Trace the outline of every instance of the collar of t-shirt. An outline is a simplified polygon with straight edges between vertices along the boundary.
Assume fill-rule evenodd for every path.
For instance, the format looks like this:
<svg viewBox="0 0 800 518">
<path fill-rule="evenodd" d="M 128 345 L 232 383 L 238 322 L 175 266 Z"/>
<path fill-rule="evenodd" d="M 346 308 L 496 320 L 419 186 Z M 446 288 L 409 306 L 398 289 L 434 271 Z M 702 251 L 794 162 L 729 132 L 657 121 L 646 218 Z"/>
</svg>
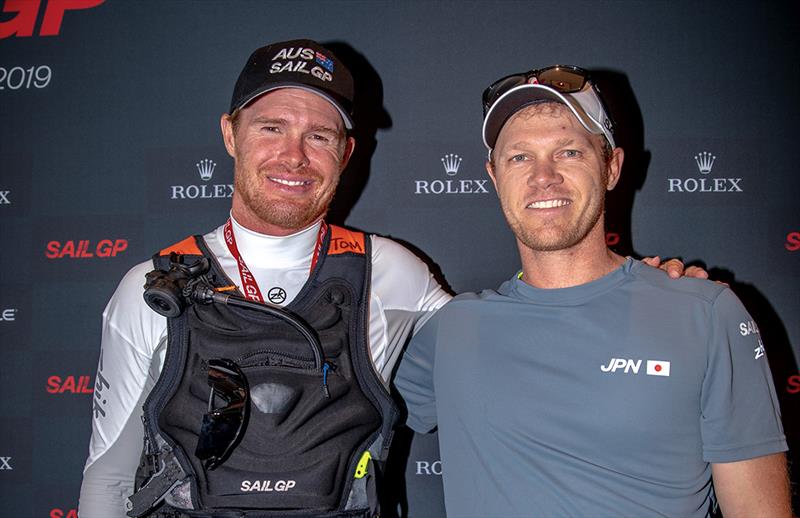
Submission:
<svg viewBox="0 0 800 518">
<path fill-rule="evenodd" d="M 314 251 L 322 222 L 318 221 L 309 227 L 288 236 L 273 236 L 257 233 L 242 226 L 231 216 L 232 227 L 239 253 L 256 280 L 262 295 L 274 303 L 284 305 L 291 302 L 306 282 L 309 274 Z M 230 278 L 241 288 L 241 280 L 237 269 L 236 275 Z"/>
<path fill-rule="evenodd" d="M 631 273 L 637 271 L 643 264 L 628 257 L 619 267 L 600 278 L 584 284 L 565 288 L 549 289 L 537 288 L 523 281 L 521 271 L 508 281 L 504 282 L 498 290 L 501 295 L 505 295 L 531 303 L 545 305 L 565 306 L 582 304 L 613 289 L 630 278 Z"/>
</svg>

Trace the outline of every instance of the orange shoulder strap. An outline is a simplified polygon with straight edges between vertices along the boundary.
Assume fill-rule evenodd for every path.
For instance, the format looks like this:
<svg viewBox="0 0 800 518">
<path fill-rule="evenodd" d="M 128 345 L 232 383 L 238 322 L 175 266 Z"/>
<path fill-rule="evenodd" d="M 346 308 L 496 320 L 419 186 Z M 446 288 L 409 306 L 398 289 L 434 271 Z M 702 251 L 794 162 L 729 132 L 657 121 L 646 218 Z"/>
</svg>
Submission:
<svg viewBox="0 0 800 518">
<path fill-rule="evenodd" d="M 331 234 L 328 255 L 336 255 L 346 253 L 365 254 L 365 237 L 364 233 L 350 230 L 334 225 L 330 225 L 330 230 Z"/>
<path fill-rule="evenodd" d="M 158 255 L 161 256 L 167 256 L 173 252 L 182 255 L 203 255 L 197 244 L 194 235 L 187 238 L 160 251 Z"/>
</svg>

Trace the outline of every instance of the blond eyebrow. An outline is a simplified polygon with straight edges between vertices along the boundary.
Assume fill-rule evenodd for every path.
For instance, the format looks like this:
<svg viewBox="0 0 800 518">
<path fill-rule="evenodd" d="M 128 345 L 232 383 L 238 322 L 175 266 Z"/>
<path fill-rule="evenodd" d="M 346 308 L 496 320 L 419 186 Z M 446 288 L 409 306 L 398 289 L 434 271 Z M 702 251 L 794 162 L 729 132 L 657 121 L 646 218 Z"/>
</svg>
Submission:
<svg viewBox="0 0 800 518">
<path fill-rule="evenodd" d="M 520 140 L 513 143 L 508 144 L 506 147 L 515 152 L 519 150 L 525 150 L 531 147 L 530 143 L 526 140 Z M 558 146 L 567 146 L 576 144 L 576 139 L 571 137 L 566 137 L 558 140 L 554 143 Z M 533 147 L 537 147 L 535 144 Z"/>
<path fill-rule="evenodd" d="M 344 132 L 337 128 L 332 128 L 328 126 L 322 125 L 317 125 L 311 127 L 309 131 L 314 132 L 325 132 L 330 133 L 337 136 L 342 135 Z"/>
<path fill-rule="evenodd" d="M 571 138 L 564 138 L 557 141 L 557 145 L 561 146 L 580 145 L 591 145 L 591 141 L 587 139 L 585 142 L 581 142 L 579 139 Z"/>
<path fill-rule="evenodd" d="M 251 124 L 263 124 L 267 123 L 278 124 L 285 124 L 287 123 L 286 119 L 279 118 L 265 117 L 255 117 L 251 122 Z"/>
<path fill-rule="evenodd" d="M 263 124 L 268 124 L 287 125 L 288 121 L 285 119 L 277 117 L 255 117 L 250 123 L 254 125 Z M 308 131 L 313 132 L 322 132 L 329 133 L 336 136 L 340 136 L 344 134 L 344 131 L 324 125 L 316 125 L 311 127 Z"/>
</svg>

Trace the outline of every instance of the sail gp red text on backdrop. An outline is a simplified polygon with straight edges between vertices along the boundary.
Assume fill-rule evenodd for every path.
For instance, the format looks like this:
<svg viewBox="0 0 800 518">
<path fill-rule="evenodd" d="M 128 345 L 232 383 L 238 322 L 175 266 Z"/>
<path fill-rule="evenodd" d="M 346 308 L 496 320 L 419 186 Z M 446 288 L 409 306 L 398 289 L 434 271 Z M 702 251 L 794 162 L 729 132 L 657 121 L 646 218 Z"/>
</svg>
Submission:
<svg viewBox="0 0 800 518">
<path fill-rule="evenodd" d="M 792 252 L 800 250 L 800 232 L 789 232 L 786 237 L 786 241 L 784 245 L 787 250 Z"/>
<path fill-rule="evenodd" d="M 61 394 L 65 393 L 76 394 L 93 394 L 93 384 L 90 375 L 79 375 L 81 376 L 70 375 L 63 377 L 54 375 L 47 378 L 47 392 L 51 394 Z"/>
<path fill-rule="evenodd" d="M 74 259 L 80 259 L 96 257 L 104 258 L 115 257 L 124 251 L 128 248 L 128 240 L 124 239 L 102 239 L 94 246 L 91 240 L 69 240 L 62 242 L 54 240 L 47 243 L 46 247 L 45 256 L 49 259 L 59 259 L 67 257 Z"/>
<path fill-rule="evenodd" d="M 11 36 L 24 37 L 29 37 L 33 36 L 36 22 L 39 15 L 40 6 L 44 6 L 44 10 L 38 36 L 56 36 L 60 34 L 63 19 L 67 10 L 80 10 L 92 8 L 101 4 L 106 0 L 51 0 L 43 2 L 39 0 L 6 0 L 2 9 L 2 13 L 17 13 L 14 17 L 7 21 L 0 23 L 0 40 Z"/>
</svg>

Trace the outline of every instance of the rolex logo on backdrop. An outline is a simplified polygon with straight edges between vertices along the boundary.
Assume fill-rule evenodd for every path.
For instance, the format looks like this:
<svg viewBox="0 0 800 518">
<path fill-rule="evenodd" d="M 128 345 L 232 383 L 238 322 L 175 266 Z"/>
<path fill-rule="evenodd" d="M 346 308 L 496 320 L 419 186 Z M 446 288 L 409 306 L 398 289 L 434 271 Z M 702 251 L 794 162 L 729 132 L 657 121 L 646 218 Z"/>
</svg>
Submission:
<svg viewBox="0 0 800 518">
<path fill-rule="evenodd" d="M 432 476 L 430 475 L 438 476 L 442 476 L 442 464 L 441 460 L 436 460 L 432 461 L 428 460 L 416 460 L 416 468 L 415 475 L 421 475 Z"/>
<path fill-rule="evenodd" d="M 206 158 L 197 163 L 196 166 L 201 178 L 204 182 L 211 180 L 216 164 L 214 161 Z"/>
<path fill-rule="evenodd" d="M 460 179 L 454 178 L 458 173 L 464 159 L 455 153 L 448 153 L 441 157 L 440 162 L 445 174 L 445 179 L 423 180 L 415 180 L 415 188 L 414 193 L 418 195 L 423 194 L 443 195 L 462 194 L 488 194 L 487 183 L 489 179 Z"/>
<path fill-rule="evenodd" d="M 717 156 L 710 152 L 706 151 L 702 151 L 693 156 L 699 177 L 675 178 L 668 178 L 668 192 L 673 193 L 719 193 L 744 192 L 741 183 L 743 178 L 721 177 L 713 177 L 712 174 Z"/>
<path fill-rule="evenodd" d="M 458 170 L 463 159 L 455 154 L 451 153 L 443 156 L 441 159 L 445 172 L 449 176 L 455 176 L 458 172 Z"/>
<path fill-rule="evenodd" d="M 709 174 L 713 168 L 713 164 L 717 157 L 709 153 L 704 151 L 694 157 L 695 161 L 697 164 L 699 172 L 704 175 Z"/>
<path fill-rule="evenodd" d="M 233 184 L 217 184 L 211 183 L 214 173 L 217 164 L 212 159 L 205 158 L 198 161 L 195 165 L 195 171 L 199 176 L 201 183 L 182 185 L 174 185 L 170 186 L 170 199 L 201 199 L 230 198 L 233 193 Z"/>
</svg>

